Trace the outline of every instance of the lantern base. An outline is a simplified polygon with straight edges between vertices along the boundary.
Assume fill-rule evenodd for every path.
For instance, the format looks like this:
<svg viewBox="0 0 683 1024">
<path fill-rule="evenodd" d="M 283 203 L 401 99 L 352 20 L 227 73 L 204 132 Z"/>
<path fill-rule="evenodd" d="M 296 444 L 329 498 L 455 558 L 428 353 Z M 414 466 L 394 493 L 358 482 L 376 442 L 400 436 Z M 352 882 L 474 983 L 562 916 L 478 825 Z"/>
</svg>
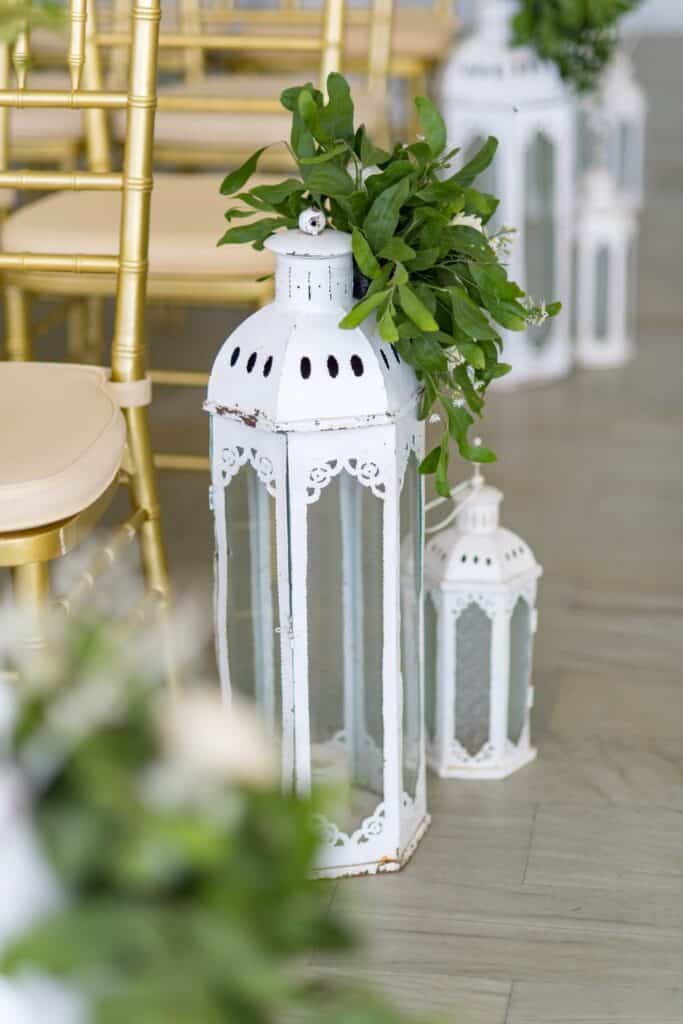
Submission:
<svg viewBox="0 0 683 1024">
<path fill-rule="evenodd" d="M 583 346 L 579 344 L 576 351 L 576 358 L 579 366 L 586 369 L 616 368 L 629 364 L 635 353 L 635 345 L 631 342 L 622 340 L 615 344 L 599 343 Z"/>
<path fill-rule="evenodd" d="M 313 870 L 311 877 L 315 880 L 348 877 L 366 876 L 400 871 L 408 863 L 425 833 L 431 822 L 431 816 L 427 813 L 416 829 L 411 839 L 403 850 L 398 858 L 383 857 L 374 862 L 345 865 L 337 865 L 333 867 L 326 867 L 322 866 Z"/>
<path fill-rule="evenodd" d="M 448 779 L 452 778 L 473 780 L 492 781 L 505 779 L 536 759 L 538 751 L 536 747 L 527 747 L 507 755 L 504 760 L 474 763 L 463 763 L 454 761 L 441 763 L 432 757 L 428 757 L 428 764 L 432 771 L 439 777 Z"/>
</svg>

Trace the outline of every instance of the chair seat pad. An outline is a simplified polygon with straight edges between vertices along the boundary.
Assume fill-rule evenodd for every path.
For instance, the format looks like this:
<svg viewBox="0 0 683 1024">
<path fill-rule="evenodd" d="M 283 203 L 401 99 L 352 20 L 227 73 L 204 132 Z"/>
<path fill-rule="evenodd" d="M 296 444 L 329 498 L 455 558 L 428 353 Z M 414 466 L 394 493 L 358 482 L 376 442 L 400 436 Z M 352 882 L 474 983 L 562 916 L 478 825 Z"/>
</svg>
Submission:
<svg viewBox="0 0 683 1024">
<path fill-rule="evenodd" d="M 271 253 L 254 251 L 249 245 L 229 245 L 217 248 L 216 244 L 226 227 L 224 212 L 232 204 L 230 197 L 221 196 L 219 190 L 223 176 L 219 174 L 159 174 L 155 175 L 152 205 L 150 248 L 150 274 L 190 277 L 194 275 L 220 277 L 228 275 L 253 279 L 273 271 L 273 259 Z M 119 223 L 120 197 L 117 193 L 63 193 L 53 194 L 30 203 L 10 215 L 4 226 L 4 247 L 6 251 L 49 252 L 75 254 L 112 254 L 117 251 Z"/>
<path fill-rule="evenodd" d="M 192 112 L 158 110 L 155 119 L 155 142 L 160 145 L 187 146 L 201 146 L 214 149 L 252 152 L 267 143 L 289 140 L 291 127 L 291 115 L 288 111 L 250 114 L 236 113 Z M 179 95 L 278 100 L 283 90 L 306 82 L 307 74 L 301 72 L 290 75 L 248 74 L 211 74 L 197 83 L 179 82 L 160 87 L 159 95 Z M 364 123 L 371 135 L 379 135 L 385 114 L 382 104 L 374 101 L 366 89 L 352 81 L 357 124 Z M 115 133 L 120 140 L 125 136 L 125 113 L 119 113 L 115 118 Z"/>
<path fill-rule="evenodd" d="M 0 448 L 0 533 L 31 529 L 61 521 L 86 509 L 104 493 L 120 468 L 125 442 L 125 424 L 123 415 L 108 389 L 105 370 L 96 367 L 51 363 L 6 363 L 0 363 L 0 434 L 4 440 Z"/>
<path fill-rule="evenodd" d="M 83 112 L 79 110 L 55 108 L 43 108 L 21 109 L 10 109 L 10 143 L 57 141 L 78 141 L 84 135 L 84 123 Z M 35 71 L 29 73 L 28 86 L 31 90 L 70 90 L 70 83 L 68 73 L 56 71 Z"/>
</svg>

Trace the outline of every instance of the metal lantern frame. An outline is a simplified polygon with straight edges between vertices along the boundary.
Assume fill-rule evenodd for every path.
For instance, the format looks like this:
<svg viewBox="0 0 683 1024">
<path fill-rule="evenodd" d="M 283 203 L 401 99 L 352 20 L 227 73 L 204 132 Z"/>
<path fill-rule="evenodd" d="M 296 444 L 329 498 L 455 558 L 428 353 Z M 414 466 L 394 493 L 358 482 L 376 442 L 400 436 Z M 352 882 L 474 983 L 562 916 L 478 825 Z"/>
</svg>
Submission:
<svg viewBox="0 0 683 1024">
<path fill-rule="evenodd" d="M 427 543 L 425 552 L 427 697 L 428 706 L 428 764 L 442 778 L 479 779 L 503 779 L 535 759 L 537 753 L 530 740 L 530 711 L 535 697 L 532 682 L 533 644 L 538 618 L 536 606 L 537 584 L 542 571 L 528 545 L 515 534 L 497 525 L 502 492 L 484 484 L 482 477 L 477 473 L 458 512 L 456 526 L 441 530 Z M 477 651 L 489 668 L 474 679 L 475 706 L 488 722 L 475 749 L 468 749 L 461 738 L 470 725 L 467 708 L 462 709 L 463 722 L 458 721 L 459 685 L 464 685 L 461 669 L 468 647 L 468 624 L 464 617 L 475 608 L 490 626 L 490 646 L 482 651 L 480 637 L 474 639 Z M 509 720 L 513 661 L 517 653 L 522 655 L 524 698 L 518 736 L 512 740 Z M 525 617 L 520 637 L 513 633 L 513 617 L 520 606 Z M 521 640 L 527 646 L 516 652 L 514 647 Z"/>
<path fill-rule="evenodd" d="M 211 414 L 213 504 L 216 530 L 216 637 L 221 683 L 227 698 L 234 684 L 226 625 L 230 591 L 243 585 L 232 573 L 225 499 L 244 466 L 254 469 L 249 523 L 251 600 L 259 611 L 248 620 L 254 634 L 256 698 L 281 742 L 283 785 L 306 795 L 316 781 L 325 781 L 325 759 L 346 758 L 375 781 L 368 787 L 381 793 L 375 809 L 346 832 L 337 822 L 317 817 L 322 841 L 315 876 L 330 877 L 398 870 L 409 858 L 427 826 L 422 676 L 421 618 L 422 558 L 416 558 L 412 615 L 406 609 L 406 627 L 418 640 L 410 696 L 405 693 L 401 625 L 400 547 L 405 480 L 410 465 L 415 498 L 411 506 L 413 544 L 422 545 L 423 484 L 416 471 L 424 452 L 424 425 L 418 420 L 417 384 L 412 370 L 371 329 L 340 330 L 339 321 L 353 303 L 353 268 L 349 235 L 327 230 L 317 237 L 289 230 L 266 243 L 276 253 L 276 299 L 241 324 L 223 346 L 212 371 L 206 407 Z M 343 726 L 317 745 L 312 732 L 312 699 L 326 680 L 316 680 L 309 658 L 314 645 L 312 617 L 328 583 L 315 578 L 317 554 L 309 549 L 309 534 L 318 505 L 334 481 L 338 481 L 341 548 L 339 572 L 343 581 L 336 641 L 343 649 Z M 381 552 L 373 562 L 363 550 L 363 491 L 381 505 Z M 375 612 L 381 625 L 381 665 L 377 679 L 363 667 L 363 622 Z M 366 689 L 375 685 L 381 710 L 381 744 L 364 725 Z M 377 579 L 382 609 L 363 607 L 364 580 Z M 406 784 L 406 746 L 412 743 L 412 785 Z M 408 726 L 403 704 L 412 706 Z"/>
<path fill-rule="evenodd" d="M 443 70 L 441 81 L 442 102 L 450 140 L 467 152 L 474 142 L 493 135 L 501 142 L 491 174 L 495 182 L 482 187 L 503 197 L 494 224 L 517 229 L 509 257 L 510 275 L 533 294 L 536 286 L 527 268 L 536 253 L 536 269 L 551 265 L 553 281 L 548 294 L 534 295 L 534 299 L 568 301 L 571 288 L 571 242 L 574 211 L 575 116 L 572 98 L 554 66 L 541 60 L 532 49 L 511 44 L 511 20 L 516 10 L 515 0 L 479 0 L 473 34 L 456 49 Z M 495 385 L 500 388 L 555 379 L 566 375 L 572 367 L 571 337 L 567 317 L 557 317 L 538 327 L 529 327 L 523 332 L 504 331 L 506 361 L 512 364 L 512 372 Z M 551 229 L 552 262 L 525 228 L 533 223 Z"/>
<path fill-rule="evenodd" d="M 623 365 L 632 357 L 635 347 L 635 301 L 636 275 L 635 268 L 638 227 L 636 215 L 631 205 L 622 197 L 609 172 L 605 168 L 588 171 L 582 178 L 576 225 L 576 294 L 575 303 L 576 333 L 576 357 L 580 365 L 589 368 L 607 368 Z"/>
<path fill-rule="evenodd" d="M 632 59 L 627 50 L 622 46 L 617 49 L 603 74 L 596 101 L 600 106 L 607 128 L 608 167 L 621 199 L 637 211 L 643 207 L 645 167 L 646 131 L 648 107 L 646 96 L 636 78 Z"/>
</svg>

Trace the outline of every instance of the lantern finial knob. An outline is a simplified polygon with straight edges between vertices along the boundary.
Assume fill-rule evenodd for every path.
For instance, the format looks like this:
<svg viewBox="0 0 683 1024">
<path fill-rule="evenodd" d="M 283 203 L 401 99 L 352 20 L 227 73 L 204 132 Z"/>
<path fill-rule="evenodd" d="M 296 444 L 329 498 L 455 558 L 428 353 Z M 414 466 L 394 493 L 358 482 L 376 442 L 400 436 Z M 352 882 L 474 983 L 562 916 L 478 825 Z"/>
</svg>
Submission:
<svg viewBox="0 0 683 1024">
<path fill-rule="evenodd" d="M 474 470 L 471 482 L 472 489 L 479 489 L 483 486 L 485 482 L 480 463 L 476 462 L 474 465 Z M 481 447 L 483 442 L 481 437 L 476 437 L 473 441 L 474 447 L 479 448 Z"/>
<path fill-rule="evenodd" d="M 309 207 L 299 215 L 298 226 L 301 231 L 306 234 L 316 236 L 320 234 L 325 228 L 327 223 L 325 215 L 323 211 L 315 207 Z"/>
</svg>

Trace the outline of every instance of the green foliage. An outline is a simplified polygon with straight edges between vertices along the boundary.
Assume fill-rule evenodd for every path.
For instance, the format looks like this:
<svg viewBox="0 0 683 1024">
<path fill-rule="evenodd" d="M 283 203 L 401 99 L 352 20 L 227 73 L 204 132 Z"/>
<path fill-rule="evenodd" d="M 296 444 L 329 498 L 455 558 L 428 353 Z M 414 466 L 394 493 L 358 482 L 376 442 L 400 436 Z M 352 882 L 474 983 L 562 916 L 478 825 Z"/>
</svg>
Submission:
<svg viewBox="0 0 683 1024">
<path fill-rule="evenodd" d="M 581 92 L 591 91 L 596 88 L 602 71 L 610 59 L 617 41 L 617 26 L 621 17 L 637 7 L 641 0 L 521 0 L 520 9 L 513 22 L 516 43 L 533 45 L 542 58 L 555 62 L 563 78 Z"/>
<path fill-rule="evenodd" d="M 64 6 L 55 0 L 0 0 L 0 41 L 6 43 L 13 43 L 21 32 L 27 29 L 42 28 L 57 30 L 65 29 L 66 24 L 66 14 Z"/>
<path fill-rule="evenodd" d="M 373 144 L 364 126 L 354 128 L 353 105 L 346 80 L 333 73 L 327 82 L 328 101 L 310 84 L 284 91 L 280 101 L 292 114 L 290 149 L 299 171 L 299 188 L 292 182 L 281 194 L 258 187 L 239 192 L 256 169 L 261 150 L 225 179 L 222 189 L 255 212 L 250 224 L 230 226 L 218 244 L 250 242 L 259 250 L 272 230 L 297 225 L 299 213 L 313 205 L 324 210 L 332 228 L 351 233 L 355 263 L 370 283 L 368 291 L 341 321 L 342 328 L 354 328 L 374 314 L 382 339 L 395 345 L 403 359 L 413 366 L 423 389 L 420 414 L 425 418 L 438 407 L 445 427 L 441 444 L 422 464 L 422 472 L 435 474 L 438 492 L 448 496 L 447 468 L 450 436 L 464 458 L 484 462 L 494 457 L 490 451 L 470 445 L 466 435 L 475 418 L 482 414 L 487 386 L 510 368 L 499 358 L 503 343 L 497 326 L 516 331 L 557 312 L 560 306 L 535 306 L 509 278 L 501 260 L 508 239 L 506 234 L 488 235 L 485 226 L 499 204 L 497 199 L 471 187 L 493 161 L 498 143 L 492 137 L 466 165 L 454 172 L 451 166 L 459 150 L 447 151 L 446 128 L 440 113 L 428 98 L 418 97 L 416 103 L 422 136 L 410 145 L 396 144 L 390 153 Z M 243 205 L 230 208 L 225 215 L 229 223 L 245 216 Z"/>
<path fill-rule="evenodd" d="M 275 782 L 204 776 L 200 786 L 188 778 L 185 764 L 174 763 L 163 721 L 170 705 L 157 680 L 140 674 L 136 666 L 151 662 L 138 649 L 133 656 L 122 656 L 130 641 L 90 620 L 68 623 L 59 660 L 51 654 L 48 680 L 30 680 L 14 735 L 14 754 L 36 795 L 35 815 L 40 835 L 69 896 L 63 908 L 36 925 L 5 953 L 0 972 L 39 969 L 77 986 L 90 998 L 92 1024 L 279 1024 L 291 1009 L 298 1019 L 353 1024 L 407 1024 L 406 1018 L 382 1001 L 339 984 L 305 982 L 294 967 L 317 951 L 350 949 L 357 939 L 346 920 L 331 910 L 328 885 L 309 881 L 318 841 L 312 819 L 318 801 L 283 793 Z M 193 737 L 202 750 L 205 736 Z"/>
</svg>

